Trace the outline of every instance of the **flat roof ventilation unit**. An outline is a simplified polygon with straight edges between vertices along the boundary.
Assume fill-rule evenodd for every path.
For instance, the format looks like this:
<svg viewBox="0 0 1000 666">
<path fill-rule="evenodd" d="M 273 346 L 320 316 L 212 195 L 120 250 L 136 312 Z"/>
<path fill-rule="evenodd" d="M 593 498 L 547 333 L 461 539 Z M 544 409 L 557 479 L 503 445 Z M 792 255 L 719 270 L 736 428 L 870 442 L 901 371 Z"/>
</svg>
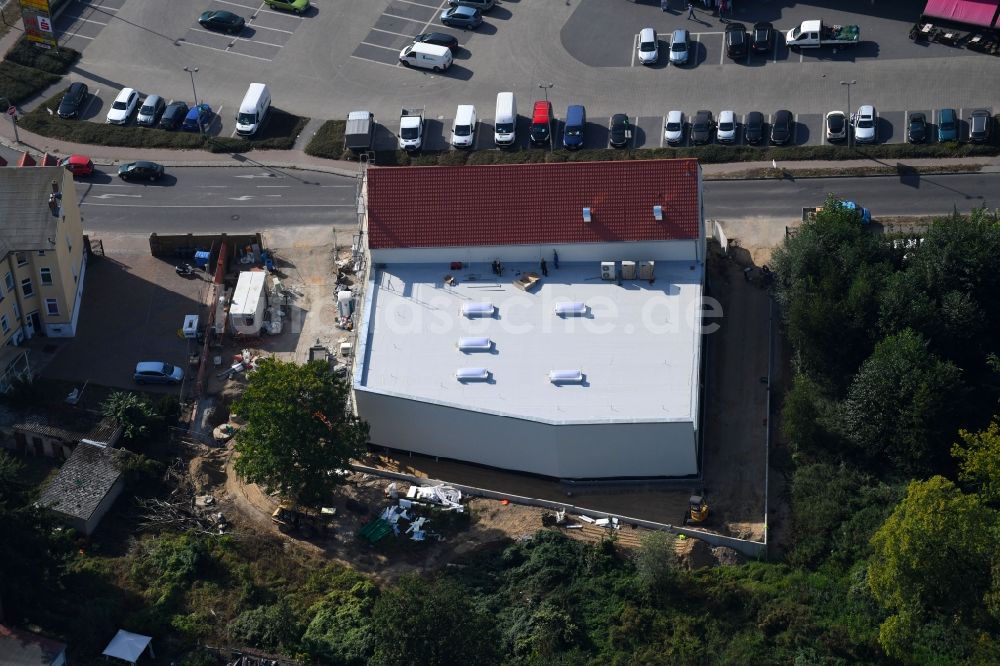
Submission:
<svg viewBox="0 0 1000 666">
<path fill-rule="evenodd" d="M 663 221 L 663 210 L 662 206 L 658 205 L 653 205 L 653 213 L 655 220 L 659 221 Z"/>
<path fill-rule="evenodd" d="M 489 317 L 494 315 L 495 311 L 494 305 L 490 302 L 468 302 L 463 304 L 461 309 L 462 315 L 472 318 L 475 317 Z"/>
<path fill-rule="evenodd" d="M 581 383 L 584 378 L 582 371 L 577 369 L 578 370 L 553 370 L 548 373 L 549 381 L 554 384 L 571 383 Z"/>
<path fill-rule="evenodd" d="M 590 207 L 584 207 L 582 210 L 583 221 L 586 223 L 590 223 L 592 220 L 592 212 Z"/>
<path fill-rule="evenodd" d="M 579 316 L 587 314 L 587 305 L 583 302 L 557 302 L 555 305 L 555 313 L 559 316 Z"/>
<path fill-rule="evenodd" d="M 488 351 L 492 349 L 492 340 L 487 337 L 461 337 L 458 342 L 458 348 L 462 351 Z"/>
<path fill-rule="evenodd" d="M 488 380 L 490 374 L 488 369 L 479 367 L 458 368 L 455 374 L 456 380 L 460 382 L 473 381 L 483 381 Z"/>
</svg>

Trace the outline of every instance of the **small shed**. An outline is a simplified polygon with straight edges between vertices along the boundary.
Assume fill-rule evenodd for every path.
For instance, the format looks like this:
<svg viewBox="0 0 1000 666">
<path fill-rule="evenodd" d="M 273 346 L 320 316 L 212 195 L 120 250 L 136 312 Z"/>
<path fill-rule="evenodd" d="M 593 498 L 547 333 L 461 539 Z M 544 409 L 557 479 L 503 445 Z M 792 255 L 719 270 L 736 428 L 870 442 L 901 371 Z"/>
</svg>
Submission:
<svg viewBox="0 0 1000 666">
<path fill-rule="evenodd" d="M 266 282 L 266 271 L 242 271 L 239 275 L 236 287 L 233 293 L 229 313 L 230 328 L 234 334 L 243 335 L 259 335 L 265 325 L 264 316 L 267 305 Z"/>
<path fill-rule="evenodd" d="M 112 418 L 108 417 L 99 418 L 78 408 L 65 408 L 33 413 L 13 426 L 13 439 L 4 444 L 21 454 L 49 457 L 66 460 L 80 441 L 88 441 L 111 447 L 116 446 L 123 433 L 123 427 Z"/>
<path fill-rule="evenodd" d="M 58 641 L 24 630 L 10 628 L 0 623 L 0 666 L 64 666 L 66 662 L 66 645 Z"/>
<path fill-rule="evenodd" d="M 73 452 L 55 477 L 43 491 L 39 503 L 47 507 L 73 528 L 85 535 L 90 536 L 121 493 L 124 486 L 121 470 L 122 459 L 127 453 L 119 449 L 108 448 L 87 442 L 81 442 Z"/>
<path fill-rule="evenodd" d="M 155 658 L 151 643 L 151 637 L 123 630 L 119 630 L 103 652 L 103 655 L 128 662 L 134 666 L 144 651 L 148 648 L 151 657 Z"/>
</svg>

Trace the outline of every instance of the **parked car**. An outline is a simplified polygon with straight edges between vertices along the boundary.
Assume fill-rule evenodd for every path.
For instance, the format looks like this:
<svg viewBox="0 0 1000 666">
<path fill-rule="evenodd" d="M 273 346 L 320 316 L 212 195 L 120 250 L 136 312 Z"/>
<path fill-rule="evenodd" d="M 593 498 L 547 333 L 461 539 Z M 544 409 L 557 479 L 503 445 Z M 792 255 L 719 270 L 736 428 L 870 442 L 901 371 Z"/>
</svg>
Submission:
<svg viewBox="0 0 1000 666">
<path fill-rule="evenodd" d="M 263 0 L 271 9 L 275 9 L 292 12 L 292 13 L 299 14 L 307 10 L 310 6 L 309 0 Z"/>
<path fill-rule="evenodd" d="M 140 107 L 136 121 L 139 126 L 155 127 L 166 106 L 165 100 L 158 95 L 148 95 Z"/>
<path fill-rule="evenodd" d="M 741 23 L 728 23 L 725 29 L 725 33 L 724 37 L 726 50 L 728 57 L 735 60 L 745 58 L 748 52 L 748 37 L 745 25 Z"/>
<path fill-rule="evenodd" d="M 954 109 L 949 108 L 939 109 L 937 114 L 938 120 L 938 142 L 953 141 L 959 140 L 958 131 L 958 121 L 957 114 Z"/>
<path fill-rule="evenodd" d="M 912 143 L 924 143 L 927 138 L 927 124 L 925 114 L 920 112 L 914 112 L 909 114 L 908 122 L 907 137 L 908 141 Z"/>
<path fill-rule="evenodd" d="M 206 11 L 201 14 L 198 19 L 198 23 L 203 27 L 207 29 L 234 34 L 238 34 L 243 31 L 246 22 L 244 18 L 228 11 Z"/>
<path fill-rule="evenodd" d="M 182 101 L 175 101 L 168 105 L 162 113 L 159 125 L 160 129 L 171 130 L 176 129 L 181 126 L 189 110 L 188 105 Z"/>
<path fill-rule="evenodd" d="M 611 146 L 617 148 L 621 148 L 625 147 L 631 143 L 633 134 L 633 129 L 628 115 L 619 113 L 611 116 L 609 127 L 609 141 Z"/>
<path fill-rule="evenodd" d="M 570 105 L 567 109 L 566 119 L 564 124 L 563 137 L 563 146 L 568 149 L 572 150 L 582 148 L 584 144 L 584 135 L 586 124 L 586 114 L 585 107 L 581 105 Z"/>
<path fill-rule="evenodd" d="M 678 65 L 687 63 L 689 58 L 689 32 L 685 29 L 678 29 L 673 31 L 671 36 L 669 62 L 672 64 Z"/>
<path fill-rule="evenodd" d="M 115 124 L 122 125 L 126 124 L 129 118 L 136 108 L 138 100 L 138 94 L 133 88 L 124 88 L 120 92 L 112 104 L 107 114 L 106 121 L 109 124 Z"/>
<path fill-rule="evenodd" d="M 454 54 L 458 49 L 459 44 L 457 38 L 447 33 L 437 32 L 418 34 L 414 39 L 414 43 L 425 43 L 448 47 Z"/>
<path fill-rule="evenodd" d="M 164 174 L 164 167 L 157 163 L 146 161 L 137 161 L 125 164 L 118 168 L 118 177 L 122 180 L 144 180 L 154 181 L 159 179 Z"/>
<path fill-rule="evenodd" d="M 877 114 L 873 105 L 862 105 L 858 110 L 852 121 L 855 143 L 875 143 L 877 140 Z"/>
<path fill-rule="evenodd" d="M 658 36 L 654 28 L 644 28 L 639 32 L 638 47 L 638 57 L 640 64 L 647 65 L 655 64 L 658 59 Z"/>
<path fill-rule="evenodd" d="M 91 159 L 86 156 L 78 154 L 73 154 L 61 160 L 59 165 L 69 170 L 75 176 L 88 176 L 92 174 L 94 170 L 94 165 Z"/>
<path fill-rule="evenodd" d="M 664 124 L 664 138 L 668 145 L 678 145 L 684 141 L 684 120 L 682 111 L 678 110 L 670 110 L 666 116 Z"/>
<path fill-rule="evenodd" d="M 747 114 L 745 119 L 744 132 L 745 140 L 747 144 L 755 145 L 760 143 L 764 137 L 764 121 L 763 114 L 758 111 L 754 111 Z"/>
<path fill-rule="evenodd" d="M 88 99 L 89 91 L 88 87 L 85 83 L 79 82 L 74 82 L 69 86 L 58 107 L 57 112 L 58 116 L 65 119 L 72 118 L 77 118 L 82 110 L 84 102 Z"/>
<path fill-rule="evenodd" d="M 985 109 L 977 109 L 973 111 L 969 120 L 969 141 L 975 143 L 985 143 L 989 141 L 992 135 L 993 118 L 989 110 Z"/>
<path fill-rule="evenodd" d="M 731 110 L 722 110 L 718 118 L 718 123 L 716 137 L 718 142 L 727 144 L 735 142 L 736 138 L 736 121 L 735 112 Z"/>
<path fill-rule="evenodd" d="M 554 117 L 551 102 L 540 100 L 534 103 L 531 124 L 529 128 L 529 138 L 532 144 L 537 145 L 550 144 L 554 121 Z"/>
<path fill-rule="evenodd" d="M 754 24 L 751 42 L 751 48 L 758 53 L 772 53 L 775 46 L 775 31 L 772 24 L 768 22 L 759 22 Z"/>
<path fill-rule="evenodd" d="M 835 110 L 827 113 L 825 117 L 825 131 L 826 139 L 830 142 L 835 142 L 845 140 L 848 134 L 848 124 L 846 115 L 843 111 Z"/>
<path fill-rule="evenodd" d="M 792 139 L 793 119 L 791 112 L 786 110 L 779 110 L 775 115 L 771 125 L 771 132 L 770 139 L 772 144 L 777 145 L 783 145 L 787 143 Z"/>
<path fill-rule="evenodd" d="M 697 145 L 706 144 L 710 142 L 714 123 L 712 113 L 706 109 L 697 111 L 694 119 L 691 124 L 691 138 L 693 143 Z"/>
<path fill-rule="evenodd" d="M 202 103 L 190 108 L 183 121 L 182 125 L 182 129 L 189 131 L 200 131 L 208 125 L 212 116 L 212 111 L 210 107 L 207 103 Z"/>
<path fill-rule="evenodd" d="M 141 384 L 151 383 L 168 384 L 175 384 L 179 383 L 183 380 L 184 374 L 183 370 L 179 367 L 168 363 L 160 362 L 139 362 L 136 366 L 133 378 L 136 383 Z"/>
<path fill-rule="evenodd" d="M 453 7 L 458 6 L 464 6 L 474 8 L 479 10 L 482 12 L 486 12 L 492 9 L 495 5 L 495 0 L 448 0 L 449 5 Z"/>
<path fill-rule="evenodd" d="M 482 15 L 479 10 L 471 7 L 461 6 L 447 8 L 440 14 L 440 21 L 444 24 L 450 27 L 456 27 L 466 29 L 474 29 L 482 24 Z"/>
</svg>

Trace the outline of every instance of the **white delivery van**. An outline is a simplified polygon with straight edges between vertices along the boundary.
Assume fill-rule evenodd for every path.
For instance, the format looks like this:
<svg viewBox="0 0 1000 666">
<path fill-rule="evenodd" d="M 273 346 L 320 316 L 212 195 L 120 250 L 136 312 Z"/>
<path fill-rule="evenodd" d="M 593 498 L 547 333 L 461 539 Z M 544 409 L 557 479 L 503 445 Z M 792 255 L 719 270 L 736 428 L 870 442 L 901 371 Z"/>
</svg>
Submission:
<svg viewBox="0 0 1000 666">
<path fill-rule="evenodd" d="M 477 121 L 476 108 L 472 105 L 458 105 L 451 135 L 451 144 L 455 147 L 473 147 Z"/>
<path fill-rule="evenodd" d="M 495 121 L 495 143 L 499 146 L 510 146 L 514 144 L 517 118 L 516 102 L 513 92 L 501 92 L 497 94 Z"/>
<path fill-rule="evenodd" d="M 404 47 L 399 53 L 399 62 L 408 67 L 412 66 L 430 69 L 436 72 L 448 69 L 453 62 L 452 53 L 448 47 L 429 43 L 418 42 Z"/>
<path fill-rule="evenodd" d="M 236 133 L 242 136 L 250 136 L 254 134 L 260 129 L 271 107 L 271 97 L 267 85 L 263 83 L 251 83 L 240 105 L 236 118 Z"/>
<path fill-rule="evenodd" d="M 258 336 L 265 327 L 264 314 L 267 307 L 266 275 L 265 271 L 241 271 L 239 275 L 236 287 L 232 295 L 229 312 L 229 319 L 231 331 L 236 335 Z"/>
</svg>

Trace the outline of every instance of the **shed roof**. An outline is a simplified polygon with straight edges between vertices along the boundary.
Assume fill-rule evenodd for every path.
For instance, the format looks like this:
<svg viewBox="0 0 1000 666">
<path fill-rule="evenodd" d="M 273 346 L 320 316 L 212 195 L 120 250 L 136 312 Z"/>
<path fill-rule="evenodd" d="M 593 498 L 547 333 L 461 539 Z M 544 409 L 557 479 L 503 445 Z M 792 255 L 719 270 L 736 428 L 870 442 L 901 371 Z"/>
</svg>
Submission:
<svg viewBox="0 0 1000 666">
<path fill-rule="evenodd" d="M 58 166 L 45 167 L 0 169 L 0 258 L 13 251 L 48 250 L 54 246 L 47 240 L 55 238 L 59 217 L 53 213 L 49 206 L 49 199 L 52 192 L 52 182 L 56 180 L 61 190 L 66 170 Z"/>
<path fill-rule="evenodd" d="M 42 492 L 40 503 L 62 514 L 88 521 L 101 502 L 121 476 L 121 460 L 127 453 L 121 450 L 103 447 L 81 442 L 75 449 L 56 476 Z"/>
<path fill-rule="evenodd" d="M 369 246 L 373 249 L 416 247 L 446 247 L 672 240 L 700 238 L 699 166 L 695 159 L 625 161 L 426 167 L 382 167 L 369 169 L 367 185 Z M 662 220 L 655 219 L 653 206 L 662 207 Z M 589 208 L 591 220 L 585 223 L 583 208 Z"/>
<path fill-rule="evenodd" d="M 11 628 L 0 624 L 0 666 L 50 666 L 66 648 L 65 644 L 29 631 Z"/>
</svg>

